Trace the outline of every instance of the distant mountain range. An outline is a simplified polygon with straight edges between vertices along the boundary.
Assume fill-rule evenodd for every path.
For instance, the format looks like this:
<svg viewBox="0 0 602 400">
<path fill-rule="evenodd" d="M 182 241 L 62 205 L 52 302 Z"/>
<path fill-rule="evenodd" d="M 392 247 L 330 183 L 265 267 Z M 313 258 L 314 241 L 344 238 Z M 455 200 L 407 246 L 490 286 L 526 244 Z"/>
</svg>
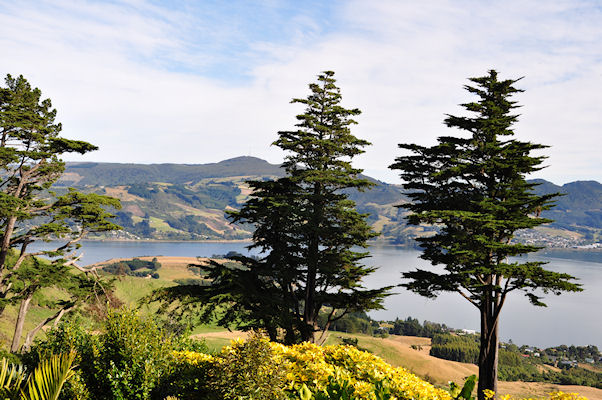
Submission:
<svg viewBox="0 0 602 400">
<path fill-rule="evenodd" d="M 182 164 L 67 163 L 66 172 L 54 188 L 60 191 L 72 186 L 84 191 L 100 193 L 119 198 L 124 208 L 117 213 L 117 222 L 124 227 L 124 231 L 113 234 L 116 238 L 185 240 L 196 239 L 249 239 L 253 228 L 247 225 L 231 225 L 225 217 L 224 211 L 238 208 L 247 200 L 250 190 L 245 181 L 255 179 L 272 179 L 283 175 L 283 170 L 278 166 L 254 157 L 238 157 L 217 163 L 192 165 Z M 538 180 L 537 193 L 567 193 L 557 200 L 557 207 L 543 214 L 556 222 L 533 232 L 521 233 L 521 240 L 562 247 L 597 241 L 602 232 L 602 185 L 594 181 L 578 181 L 559 186 L 543 180 Z M 407 226 L 404 219 L 405 211 L 394 206 L 408 201 L 402 186 L 390 184 L 367 177 L 377 185 L 367 192 L 350 191 L 349 196 L 356 202 L 359 212 L 370 214 L 368 221 L 378 231 L 382 232 L 380 240 L 403 244 L 412 244 L 414 236 L 424 234 L 433 228 Z"/>
</svg>

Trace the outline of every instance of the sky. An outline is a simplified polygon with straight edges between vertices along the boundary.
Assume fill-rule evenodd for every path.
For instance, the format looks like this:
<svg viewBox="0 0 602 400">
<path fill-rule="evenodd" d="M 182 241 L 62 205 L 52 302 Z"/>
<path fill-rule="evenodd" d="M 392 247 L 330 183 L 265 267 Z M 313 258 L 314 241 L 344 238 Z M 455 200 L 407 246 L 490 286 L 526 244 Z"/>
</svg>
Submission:
<svg viewBox="0 0 602 400">
<path fill-rule="evenodd" d="M 561 184 L 577 180 L 602 180 L 602 4 L 598 1 L 453 0 L 411 1 L 195 1 L 22 1 L 0 0 L 0 74 L 23 75 L 53 101 L 66 138 L 85 140 L 99 146 L 99 150 L 83 156 L 69 156 L 65 160 L 134 163 L 209 163 L 244 155 L 259 157 L 278 164 L 285 154 L 273 145 L 279 130 L 290 130 L 303 107 L 289 100 L 309 95 L 308 86 L 322 70 L 333 70 L 346 107 L 362 109 L 352 133 L 373 143 L 353 163 L 371 176 L 390 183 L 401 183 L 396 173 L 387 168 L 401 152 L 397 143 L 435 144 L 438 136 L 462 134 L 442 125 L 446 114 L 466 115 L 459 104 L 471 99 L 463 88 L 469 77 L 485 75 L 489 69 L 496 69 L 503 80 L 524 77 L 516 85 L 526 91 L 514 97 L 522 106 L 515 138 L 552 146 L 536 154 L 545 156 L 548 167 L 532 176 Z"/>
</svg>

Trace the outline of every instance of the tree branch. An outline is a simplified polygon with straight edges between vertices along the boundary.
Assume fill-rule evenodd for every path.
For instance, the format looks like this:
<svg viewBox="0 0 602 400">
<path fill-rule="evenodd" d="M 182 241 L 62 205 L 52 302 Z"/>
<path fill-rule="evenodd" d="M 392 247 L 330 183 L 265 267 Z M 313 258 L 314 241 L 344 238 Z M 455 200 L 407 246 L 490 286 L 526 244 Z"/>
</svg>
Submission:
<svg viewBox="0 0 602 400">
<path fill-rule="evenodd" d="M 473 300 L 471 298 L 458 288 L 457 287 L 456 292 L 457 292 L 461 295 L 477 308 L 480 309 L 480 306 Z"/>
<path fill-rule="evenodd" d="M 53 315 L 48 317 L 39 323 L 35 328 L 28 332 L 25 339 L 22 349 L 24 351 L 28 351 L 30 348 L 34 338 L 38 331 L 42 329 L 45 325 L 54 320 L 62 316 L 66 313 L 70 311 L 76 306 L 73 302 L 66 305 L 58 311 Z"/>
</svg>

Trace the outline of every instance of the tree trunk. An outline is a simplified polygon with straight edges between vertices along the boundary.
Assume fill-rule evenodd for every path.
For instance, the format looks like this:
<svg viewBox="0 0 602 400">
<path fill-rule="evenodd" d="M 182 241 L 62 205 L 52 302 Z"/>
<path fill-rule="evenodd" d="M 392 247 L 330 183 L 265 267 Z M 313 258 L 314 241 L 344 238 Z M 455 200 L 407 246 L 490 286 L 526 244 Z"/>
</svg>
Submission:
<svg viewBox="0 0 602 400">
<path fill-rule="evenodd" d="M 284 344 L 287 345 L 292 345 L 297 343 L 297 336 L 295 332 L 294 328 L 292 324 L 288 324 L 286 328 L 285 327 Z"/>
<path fill-rule="evenodd" d="M 480 351 L 478 363 L 479 364 L 478 397 L 479 400 L 485 400 L 483 390 L 493 390 L 497 395 L 498 365 L 498 351 L 499 347 L 498 326 L 496 318 L 494 317 L 490 306 L 488 309 L 481 311 L 481 337 Z"/>
<path fill-rule="evenodd" d="M 302 339 L 311 343 L 315 343 L 315 328 L 317 324 L 317 316 L 315 312 L 315 297 L 319 244 L 316 235 L 310 239 L 309 252 L 307 259 L 308 264 L 304 302 L 303 323 L 301 331 Z"/>
<path fill-rule="evenodd" d="M 29 350 L 37 332 L 42 329 L 45 325 L 54 320 L 53 327 L 56 327 L 63 316 L 74 308 L 73 304 L 64 308 L 63 308 L 56 313 L 52 316 L 47 318 L 41 322 L 32 330 L 27 334 L 24 342 L 22 348 L 23 351 L 27 351 Z"/>
<path fill-rule="evenodd" d="M 323 206 L 318 199 L 320 199 L 322 194 L 322 185 L 318 182 L 313 186 L 312 203 L 312 214 L 309 221 L 310 227 L 310 234 L 308 246 L 306 286 L 304 304 L 304 321 L 302 333 L 302 340 L 312 343 L 316 343 L 316 333 L 318 322 L 319 307 L 317 307 L 315 297 L 316 293 L 317 279 L 320 251 L 320 236 L 319 232 L 323 217 Z"/>
<path fill-rule="evenodd" d="M 10 284 L 6 281 L 8 280 L 6 276 L 8 272 L 8 268 L 6 264 L 6 260 L 10 249 L 10 243 L 11 239 L 14 229 L 17 218 L 16 216 L 11 216 L 8 220 L 5 226 L 4 233 L 0 247 L 0 299 L 5 299 L 7 296 L 10 288 Z M 6 307 L 6 302 L 2 302 L 2 305 L 0 305 L 0 317 L 2 316 Z"/>
<path fill-rule="evenodd" d="M 264 322 L 264 323 L 266 331 L 271 342 L 276 342 L 278 338 L 278 334 L 277 327 L 270 323 L 266 322 Z"/>
<path fill-rule="evenodd" d="M 5 263 L 8 252 L 10 248 L 10 242 L 14 228 L 17 218 L 16 216 L 11 216 L 8 220 L 5 226 L 4 233 L 0 247 L 0 268 L 3 269 L 5 268 Z"/>
<path fill-rule="evenodd" d="M 15 327 L 13 338 L 11 346 L 11 352 L 15 353 L 19 350 L 19 346 L 24 325 L 26 315 L 28 311 L 30 303 L 33 297 L 33 292 L 29 292 L 25 298 L 21 302 L 18 315 L 16 322 Z"/>
<path fill-rule="evenodd" d="M 314 342 L 313 321 L 313 291 L 311 287 L 315 281 L 315 278 L 311 279 L 308 275 L 308 279 L 305 296 L 304 309 L 302 325 L 300 331 L 302 337 L 302 341 Z"/>
<path fill-rule="evenodd" d="M 61 309 L 56 317 L 54 322 L 53 324 L 53 328 L 56 328 L 58 325 L 63 316 L 73 308 L 75 306 L 70 306 L 72 307 Z"/>
</svg>

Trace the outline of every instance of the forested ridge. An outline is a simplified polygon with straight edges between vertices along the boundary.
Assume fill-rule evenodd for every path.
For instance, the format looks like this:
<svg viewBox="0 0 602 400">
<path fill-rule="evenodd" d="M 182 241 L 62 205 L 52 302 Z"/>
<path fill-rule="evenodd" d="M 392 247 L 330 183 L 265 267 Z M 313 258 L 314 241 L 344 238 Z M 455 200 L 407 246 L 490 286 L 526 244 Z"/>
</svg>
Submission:
<svg viewBox="0 0 602 400">
<path fill-rule="evenodd" d="M 108 194 L 120 198 L 124 207 L 118 214 L 118 223 L 126 230 L 121 235 L 131 239 L 144 238 L 185 240 L 196 239 L 244 239 L 250 237 L 251 231 L 250 226 L 230 225 L 224 215 L 224 210 L 237 209 L 245 202 L 250 192 L 245 182 L 250 179 L 269 179 L 282 176 L 282 170 L 279 166 L 258 158 L 245 156 L 208 164 L 131 164 L 109 163 L 67 163 L 66 172 L 56 186 L 65 188 L 71 186 L 87 191 Z M 541 185 L 535 188 L 537 194 L 560 192 L 567 194 L 557 199 L 555 208 L 545 211 L 542 216 L 556 220 L 533 237 L 525 237 L 524 240 L 553 240 L 545 244 L 562 247 L 599 241 L 602 224 L 602 185 L 595 181 L 578 181 L 559 186 L 544 180 L 537 180 Z M 358 211 L 369 214 L 368 221 L 381 235 L 380 240 L 401 244 L 413 245 L 412 237 L 428 234 L 424 227 L 410 227 L 405 224 L 405 211 L 394 207 L 407 199 L 401 186 L 366 177 L 376 184 L 371 190 L 361 192 L 350 190 L 350 198 L 356 202 Z"/>
</svg>

